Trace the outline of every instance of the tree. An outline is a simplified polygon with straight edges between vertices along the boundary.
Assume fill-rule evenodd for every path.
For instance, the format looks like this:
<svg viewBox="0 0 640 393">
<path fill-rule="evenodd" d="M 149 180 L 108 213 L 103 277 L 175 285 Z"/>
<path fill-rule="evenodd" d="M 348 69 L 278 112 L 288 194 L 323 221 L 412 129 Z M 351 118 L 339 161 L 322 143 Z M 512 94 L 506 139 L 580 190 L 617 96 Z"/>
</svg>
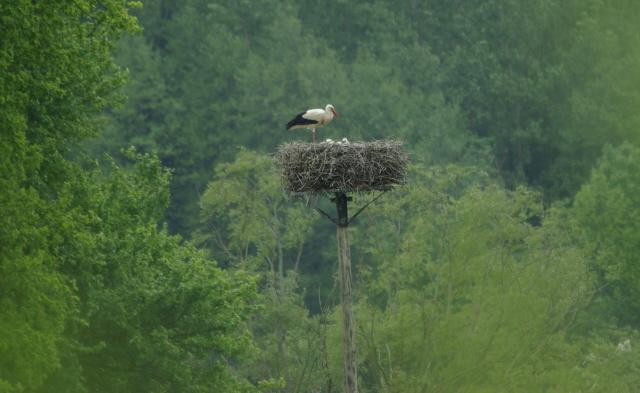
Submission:
<svg viewBox="0 0 640 393">
<path fill-rule="evenodd" d="M 122 83 L 122 75 L 110 57 L 113 44 L 124 30 L 134 30 L 137 24 L 127 11 L 135 3 L 113 0 L 96 3 L 82 0 L 54 4 L 22 1 L 0 4 L 3 25 L 0 46 L 0 181 L 3 190 L 0 197 L 0 243 L 0 323 L 3 333 L 0 339 L 0 389 L 4 391 L 34 390 L 60 365 L 62 332 L 77 312 L 73 281 L 58 270 L 63 260 L 59 251 L 64 241 L 56 230 L 73 224 L 76 215 L 61 208 L 59 197 L 72 167 L 65 157 L 73 145 L 95 131 L 92 120 L 97 112 L 113 101 L 115 88 Z"/>
<path fill-rule="evenodd" d="M 639 83 L 640 40 L 635 20 L 640 8 L 639 3 L 624 1 L 609 3 L 595 1 L 579 2 L 576 21 L 571 27 L 570 39 L 562 54 L 564 80 L 561 85 L 567 93 L 565 101 L 558 107 L 556 121 L 560 130 L 558 143 L 559 155 L 542 179 L 542 185 L 556 194 L 567 194 L 567 190 L 577 192 L 582 184 L 588 181 L 591 172 L 606 145 L 617 146 L 627 141 L 636 145 L 640 142 L 637 131 L 640 127 L 640 120 L 635 109 L 640 103 L 640 93 L 631 87 Z"/>
<path fill-rule="evenodd" d="M 271 157 L 246 150 L 241 150 L 233 162 L 218 165 L 201 201 L 204 228 L 199 238 L 205 242 L 218 258 L 231 268 L 259 273 L 260 300 L 261 312 L 253 317 L 252 326 L 256 344 L 261 349 L 254 366 L 249 368 L 246 373 L 250 379 L 269 381 L 284 392 L 308 391 L 322 384 L 321 355 L 318 351 L 322 335 L 317 320 L 310 318 L 304 306 L 297 277 L 304 269 L 310 233 L 317 216 L 300 204 L 294 204 L 286 195 L 282 189 L 277 171 Z"/>
<path fill-rule="evenodd" d="M 97 169 L 88 172 L 78 171 L 61 192 L 60 203 L 67 210 L 77 212 L 77 221 L 59 230 L 63 238 L 60 270 L 74 282 L 79 303 L 78 318 L 67 326 L 65 343 L 68 351 L 63 367 L 49 379 L 42 391 L 83 391 L 102 392 L 169 391 L 197 392 L 214 388 L 224 391 L 236 391 L 247 386 L 247 382 L 235 376 L 232 369 L 251 356 L 251 340 L 245 326 L 255 294 L 254 280 L 246 274 L 225 272 L 191 245 L 183 243 L 179 237 L 169 235 L 165 228 L 157 228 L 168 203 L 168 173 L 154 156 L 130 154 L 135 163 L 128 171 L 112 163 L 106 174 Z"/>
<path fill-rule="evenodd" d="M 343 34 L 323 29 L 318 18 L 308 19 L 307 11 L 316 5 L 302 7 L 299 3 L 270 1 L 251 6 L 195 0 L 172 6 L 162 1 L 151 1 L 139 16 L 146 29 L 143 37 L 121 40 L 118 61 L 130 70 L 132 86 L 127 92 L 131 98 L 124 110 L 112 113 L 109 131 L 98 141 L 96 150 L 106 150 L 116 157 L 120 148 L 133 144 L 139 148 L 157 151 L 164 165 L 174 169 L 171 205 L 168 214 L 170 229 L 189 238 L 196 227 L 197 199 L 203 194 L 211 170 L 215 165 L 232 159 L 238 146 L 270 152 L 282 141 L 308 138 L 302 132 L 284 132 L 284 124 L 295 112 L 330 103 L 345 108 L 342 119 L 322 131 L 326 137 L 337 139 L 381 138 L 390 134 L 404 139 L 419 158 L 430 163 L 457 162 L 491 164 L 488 144 L 469 133 L 457 103 L 442 94 L 443 68 L 429 46 L 421 43 L 391 6 L 382 3 L 342 5 L 321 10 L 341 20 L 351 14 L 359 20 L 349 30 L 361 25 L 371 36 L 362 37 L 362 46 L 345 42 Z M 353 45 L 355 50 L 346 55 L 344 49 Z"/>
<path fill-rule="evenodd" d="M 531 390 L 568 391 L 588 386 L 577 368 L 585 356 L 580 346 L 574 346 L 569 337 L 578 313 L 585 309 L 593 291 L 583 252 L 554 217 L 550 215 L 534 226 L 529 223 L 540 220 L 545 214 L 538 194 L 524 189 L 509 192 L 491 184 L 479 188 L 483 178 L 458 168 L 450 168 L 422 177 L 429 182 L 415 183 L 396 199 L 389 198 L 374 221 L 379 223 L 376 228 L 394 228 L 392 242 L 370 242 L 364 259 L 372 268 L 363 274 L 363 284 L 370 288 L 358 306 L 365 386 L 382 391 L 421 391 L 426 390 L 479 392 L 501 390 L 526 392 Z M 415 211 L 408 220 L 398 225 L 396 212 Z M 373 230 L 366 230 L 361 238 L 366 239 Z"/>
<path fill-rule="evenodd" d="M 638 329 L 640 325 L 638 317 L 640 310 L 640 269 L 637 263 L 637 257 L 640 252 L 638 215 L 637 207 L 640 202 L 640 149 L 629 144 L 624 144 L 617 148 L 607 147 L 599 163 L 592 173 L 589 181 L 584 185 L 576 196 L 574 210 L 576 226 L 581 236 L 581 241 L 591 256 L 591 267 L 598 273 L 601 295 L 608 301 L 598 310 L 601 315 L 606 315 L 622 326 L 628 325 Z"/>
</svg>

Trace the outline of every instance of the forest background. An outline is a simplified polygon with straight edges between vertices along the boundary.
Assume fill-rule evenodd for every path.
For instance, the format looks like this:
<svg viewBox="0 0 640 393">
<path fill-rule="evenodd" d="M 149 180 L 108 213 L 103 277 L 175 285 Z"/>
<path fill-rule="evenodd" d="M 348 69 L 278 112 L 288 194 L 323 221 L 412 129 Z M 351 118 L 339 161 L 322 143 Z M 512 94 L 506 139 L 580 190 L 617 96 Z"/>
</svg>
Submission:
<svg viewBox="0 0 640 393">
<path fill-rule="evenodd" d="M 0 392 L 338 392 L 342 390 L 341 357 L 334 228 L 311 209 L 284 194 L 271 155 L 280 143 L 309 139 L 305 131 L 286 132 L 283 125 L 299 111 L 332 103 L 343 116 L 320 131 L 320 138 L 359 140 L 402 139 L 412 160 L 407 184 L 374 202 L 351 229 L 360 387 L 363 392 L 637 392 L 640 385 L 640 121 L 640 3 L 630 0 L 280 1 L 149 0 L 142 3 L 119 0 L 84 0 L 41 2 L 17 0 L 0 3 Z M 365 204 L 373 196 L 357 195 L 353 206 Z"/>
</svg>

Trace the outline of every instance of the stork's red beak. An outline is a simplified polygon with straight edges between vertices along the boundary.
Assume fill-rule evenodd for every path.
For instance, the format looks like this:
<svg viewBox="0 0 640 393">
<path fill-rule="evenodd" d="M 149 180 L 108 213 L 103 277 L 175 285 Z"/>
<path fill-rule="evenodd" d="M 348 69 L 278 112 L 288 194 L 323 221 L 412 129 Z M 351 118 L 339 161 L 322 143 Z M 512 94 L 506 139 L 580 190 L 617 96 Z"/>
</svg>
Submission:
<svg viewBox="0 0 640 393">
<path fill-rule="evenodd" d="M 336 111 L 334 110 L 336 109 L 332 109 L 333 114 L 337 117 L 339 118 L 340 116 L 338 112 Z"/>
</svg>

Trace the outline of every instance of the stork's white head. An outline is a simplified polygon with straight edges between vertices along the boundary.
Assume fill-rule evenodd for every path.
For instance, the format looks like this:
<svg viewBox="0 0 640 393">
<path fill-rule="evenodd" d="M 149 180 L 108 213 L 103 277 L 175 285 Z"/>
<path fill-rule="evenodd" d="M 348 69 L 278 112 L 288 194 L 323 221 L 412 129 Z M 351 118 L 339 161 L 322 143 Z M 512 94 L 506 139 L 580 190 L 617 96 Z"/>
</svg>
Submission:
<svg viewBox="0 0 640 393">
<path fill-rule="evenodd" d="M 339 117 L 339 113 L 335 110 L 334 106 L 330 104 L 329 104 L 325 107 L 325 111 L 328 112 L 332 113 L 334 116 Z"/>
</svg>

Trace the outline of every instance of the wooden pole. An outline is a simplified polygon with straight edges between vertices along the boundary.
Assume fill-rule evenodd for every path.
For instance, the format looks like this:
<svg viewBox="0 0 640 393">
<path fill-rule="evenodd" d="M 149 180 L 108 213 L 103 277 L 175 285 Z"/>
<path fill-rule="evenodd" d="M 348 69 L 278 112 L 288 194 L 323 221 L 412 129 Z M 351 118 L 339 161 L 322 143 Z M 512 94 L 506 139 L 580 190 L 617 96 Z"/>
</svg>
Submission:
<svg viewBox="0 0 640 393">
<path fill-rule="evenodd" d="M 349 221 L 348 212 L 348 198 L 346 194 L 338 191 L 335 195 L 335 199 L 337 214 L 337 238 L 339 261 L 342 313 L 343 341 L 343 358 L 345 393 L 357 393 L 357 370 L 356 355 L 355 326 L 352 305 L 351 278 L 351 264 L 350 249 L 348 239 L 348 225 Z"/>
</svg>

